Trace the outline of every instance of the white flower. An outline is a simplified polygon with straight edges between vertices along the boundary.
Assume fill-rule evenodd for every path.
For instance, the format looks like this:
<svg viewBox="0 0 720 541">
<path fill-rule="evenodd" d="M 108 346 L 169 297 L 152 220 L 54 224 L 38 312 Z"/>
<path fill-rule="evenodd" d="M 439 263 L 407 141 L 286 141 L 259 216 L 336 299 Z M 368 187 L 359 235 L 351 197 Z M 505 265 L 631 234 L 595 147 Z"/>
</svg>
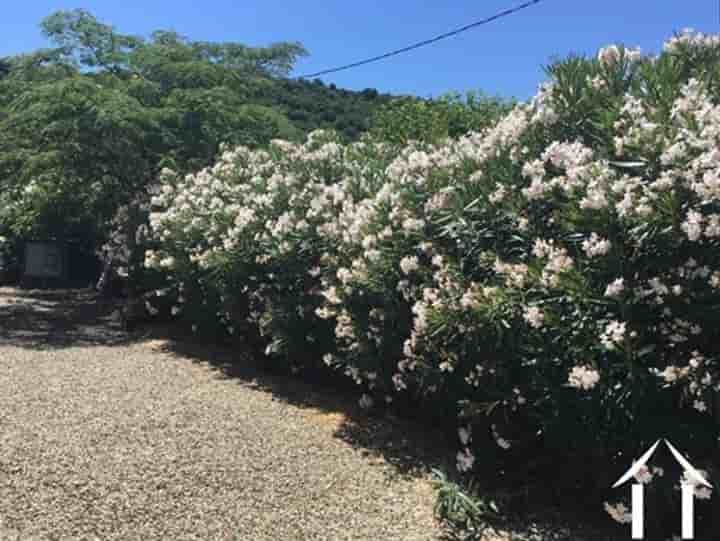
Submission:
<svg viewBox="0 0 720 541">
<path fill-rule="evenodd" d="M 460 301 L 460 305 L 466 310 L 479 308 L 480 304 L 480 300 L 476 291 L 472 288 L 467 290 L 462 296 Z"/>
<path fill-rule="evenodd" d="M 364 257 L 369 261 L 374 262 L 380 259 L 381 253 L 379 250 L 375 249 L 369 249 L 364 252 Z"/>
<path fill-rule="evenodd" d="M 589 238 L 582 243 L 583 249 L 588 257 L 593 257 L 601 255 L 606 255 L 612 246 L 609 240 L 600 238 L 594 231 Z"/>
<path fill-rule="evenodd" d="M 687 151 L 687 145 L 683 141 L 679 141 L 666 149 L 660 157 L 661 163 L 664 165 L 669 165 L 675 162 L 684 157 Z M 670 185 L 672 185 L 672 181 L 670 181 Z"/>
<path fill-rule="evenodd" d="M 398 373 L 397 373 L 393 375 L 392 379 L 395 386 L 396 390 L 400 391 L 408 388 L 403 378 L 402 374 Z"/>
<path fill-rule="evenodd" d="M 489 199 L 491 203 L 499 203 L 504 199 L 507 194 L 506 187 L 498 183 L 495 191 L 489 195 Z"/>
<path fill-rule="evenodd" d="M 458 471 L 462 472 L 466 472 L 472 469 L 474 464 L 475 458 L 471 451 L 467 447 L 463 451 L 459 451 L 456 456 L 457 462 L 457 467 Z"/>
<path fill-rule="evenodd" d="M 664 43 L 664 50 L 670 52 L 677 51 L 682 45 L 691 46 L 695 48 L 715 48 L 720 42 L 720 38 L 716 35 L 697 32 L 691 28 L 685 28 L 678 35 L 671 38 Z"/>
<path fill-rule="evenodd" d="M 686 220 L 681 225 L 681 229 L 685 232 L 689 240 L 695 241 L 699 240 L 702 234 L 703 215 L 697 211 L 691 210 L 687 213 Z"/>
<path fill-rule="evenodd" d="M 419 219 L 408 218 L 402 222 L 402 228 L 406 233 L 410 233 L 419 231 L 425 226 L 425 222 L 423 220 Z"/>
<path fill-rule="evenodd" d="M 349 269 L 342 267 L 337 270 L 337 278 L 344 284 L 348 284 L 352 280 L 353 274 Z"/>
<path fill-rule="evenodd" d="M 610 350 L 614 350 L 617 346 L 623 342 L 626 330 L 626 322 L 611 321 L 606 327 L 604 332 L 601 336 L 601 342 L 606 349 Z"/>
<path fill-rule="evenodd" d="M 611 45 L 600 50 L 597 57 L 601 64 L 608 66 L 616 63 L 620 58 L 620 48 L 616 45 Z"/>
<path fill-rule="evenodd" d="M 159 261 L 159 265 L 162 269 L 163 268 L 171 269 L 175 267 L 176 261 L 174 257 L 170 256 L 169 256 Z"/>
<path fill-rule="evenodd" d="M 612 505 L 605 501 L 604 506 L 607 513 L 617 522 L 623 524 L 627 524 L 632 522 L 632 515 L 627 507 L 623 503 L 619 503 L 615 505 Z"/>
<path fill-rule="evenodd" d="M 419 268 L 419 262 L 418 257 L 414 256 L 409 256 L 403 258 L 400 263 L 400 267 L 403 273 L 407 275 Z"/>
<path fill-rule="evenodd" d="M 498 446 L 505 450 L 510 449 L 511 445 L 509 441 L 501 437 L 499 433 L 497 432 L 496 425 L 491 425 L 492 434 Z"/>
<path fill-rule="evenodd" d="M 627 60 L 631 63 L 635 63 L 642 58 L 642 53 L 640 48 L 634 48 L 630 49 L 626 48 L 625 51 L 625 56 Z"/>
<path fill-rule="evenodd" d="M 160 259 L 158 255 L 155 251 L 151 250 L 147 250 L 145 254 L 144 266 L 151 269 L 159 266 Z"/>
<path fill-rule="evenodd" d="M 584 209 L 590 209 L 597 210 L 605 208 L 608 206 L 608 201 L 606 192 L 602 189 L 595 187 L 589 187 L 587 193 L 580 203 L 580 207 Z"/>
<path fill-rule="evenodd" d="M 550 189 L 549 185 L 538 178 L 534 178 L 531 182 L 530 186 L 522 189 L 523 195 L 529 200 L 534 200 L 541 199 Z"/>
<path fill-rule="evenodd" d="M 471 430 L 470 426 L 466 427 L 460 427 L 458 430 L 458 435 L 461 442 L 464 446 L 468 445 L 469 442 L 471 438 Z"/>
<path fill-rule="evenodd" d="M 608 85 L 602 77 L 598 75 L 589 81 L 592 87 L 596 90 L 601 90 L 603 89 Z M 589 75 L 588 78 L 589 80 Z"/>
<path fill-rule="evenodd" d="M 320 307 L 315 310 L 315 314 L 321 319 L 325 319 L 326 320 L 334 316 L 335 312 L 328 308 L 324 306 Z"/>
<path fill-rule="evenodd" d="M 505 450 L 510 449 L 511 445 L 509 441 L 503 438 L 498 436 L 497 438 L 496 436 L 496 442 L 498 446 Z"/>
<path fill-rule="evenodd" d="M 152 305 L 149 301 L 146 301 L 145 304 L 146 309 L 148 313 L 152 316 L 158 315 L 159 311 L 159 310 L 153 306 Z"/>
<path fill-rule="evenodd" d="M 539 308 L 535 307 L 527 307 L 524 312 L 523 318 L 530 326 L 536 329 L 541 328 L 543 325 L 545 316 L 543 312 Z"/>
<path fill-rule="evenodd" d="M 446 372 L 451 373 L 454 371 L 454 367 L 450 362 L 446 361 L 440 363 L 439 368 L 441 372 Z"/>
<path fill-rule="evenodd" d="M 535 256 L 539 258 L 543 258 L 549 256 L 555 248 L 552 245 L 552 241 L 549 242 L 545 240 L 537 238 L 535 241 L 532 252 Z"/>
<path fill-rule="evenodd" d="M 604 295 L 608 297 L 617 297 L 623 292 L 624 288 L 624 278 L 618 278 L 608 285 L 605 291 Z"/>
<path fill-rule="evenodd" d="M 372 398 L 372 397 L 367 394 L 363 394 L 360 399 L 359 402 L 359 406 L 363 409 L 367 409 L 365 410 L 372 408 L 374 402 Z"/>
<path fill-rule="evenodd" d="M 334 285 L 328 289 L 322 292 L 322 294 L 327 300 L 331 304 L 341 304 L 342 302 L 338 294 L 337 289 Z"/>
<path fill-rule="evenodd" d="M 650 471 L 646 466 L 642 466 L 634 476 L 636 480 L 642 484 L 648 484 L 652 481 L 653 477 L 652 473 Z"/>
<path fill-rule="evenodd" d="M 520 288 L 524 287 L 529 270 L 528 266 L 525 264 L 513 264 L 505 263 L 496 258 L 494 265 L 494 270 L 499 274 L 505 275 L 507 285 L 511 287 L 516 287 Z"/>
<path fill-rule="evenodd" d="M 688 367 L 681 368 L 677 366 L 672 365 L 668 365 L 662 372 L 656 372 L 657 376 L 663 378 L 665 382 L 669 383 L 673 383 L 679 380 L 684 378 L 688 376 L 689 371 Z"/>
<path fill-rule="evenodd" d="M 591 390 L 600 381 L 600 375 L 598 371 L 589 366 L 586 365 L 582 366 L 576 366 L 571 369 L 568 379 L 568 384 L 573 387 L 585 390 Z"/>
<path fill-rule="evenodd" d="M 659 467 L 649 467 L 645 465 L 642 465 L 634 476 L 637 481 L 642 484 L 647 484 L 651 483 L 655 476 L 662 477 L 664 474 L 664 470 Z"/>
<path fill-rule="evenodd" d="M 693 406 L 696 410 L 702 413 L 706 412 L 708 408 L 705 402 L 701 400 L 695 400 Z"/>
</svg>

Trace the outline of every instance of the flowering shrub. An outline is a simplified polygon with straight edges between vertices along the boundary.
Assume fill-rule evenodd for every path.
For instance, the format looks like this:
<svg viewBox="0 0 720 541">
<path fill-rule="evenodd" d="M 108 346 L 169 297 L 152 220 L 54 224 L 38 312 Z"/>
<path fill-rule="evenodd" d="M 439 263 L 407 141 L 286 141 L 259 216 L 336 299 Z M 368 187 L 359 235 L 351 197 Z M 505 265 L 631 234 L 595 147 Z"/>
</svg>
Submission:
<svg viewBox="0 0 720 541">
<path fill-rule="evenodd" d="M 188 319 L 197 332 L 258 332 L 266 338 L 266 353 L 295 367 L 321 362 L 350 376 L 364 391 L 362 407 L 408 395 L 459 421 L 458 470 L 475 469 L 477 452 L 487 453 L 483 433 L 496 442 L 496 459 L 517 450 L 542 448 L 569 456 L 601 459 L 604 467 L 626 468 L 625 460 L 659 437 L 668 437 L 691 453 L 708 455 L 717 446 L 718 428 L 713 415 L 720 383 L 718 365 L 720 350 L 720 45 L 717 38 L 686 33 L 674 37 L 656 58 L 617 45 L 600 51 L 597 59 L 571 58 L 548 67 L 550 79 L 530 102 L 520 104 L 489 129 L 435 144 L 411 142 L 402 148 L 369 139 L 345 147 L 331 134 L 317 132 L 303 145 L 275 141 L 268 150 L 225 149 L 214 166 L 184 178 L 166 177 L 149 222 L 158 249 L 147 251 L 145 265 L 164 272 L 175 315 Z M 608 507 L 624 520 L 623 507 Z"/>
</svg>

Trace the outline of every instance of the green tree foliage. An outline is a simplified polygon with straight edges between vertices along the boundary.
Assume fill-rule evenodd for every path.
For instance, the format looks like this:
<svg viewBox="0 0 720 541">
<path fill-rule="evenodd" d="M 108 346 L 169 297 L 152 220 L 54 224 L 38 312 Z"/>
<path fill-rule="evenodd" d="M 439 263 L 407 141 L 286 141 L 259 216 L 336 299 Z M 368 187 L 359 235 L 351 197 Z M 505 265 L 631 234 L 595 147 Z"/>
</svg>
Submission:
<svg viewBox="0 0 720 541">
<path fill-rule="evenodd" d="M 115 207 L 150 180 L 156 162 L 160 128 L 155 116 L 134 99 L 118 89 L 98 84 L 93 79 L 78 75 L 64 79 L 33 85 L 13 100 L 0 126 L 5 136 L 0 144 L 0 169 L 3 173 L 3 195 L 12 199 L 6 206 L 15 233 L 29 235 L 77 234 L 96 230 L 93 221 L 111 216 Z"/>
<path fill-rule="evenodd" d="M 0 79 L 6 77 L 9 73 L 11 69 L 11 66 L 9 60 L 5 58 L 0 58 Z"/>
<path fill-rule="evenodd" d="M 118 34 L 111 26 L 101 23 L 90 12 L 80 9 L 69 11 L 58 11 L 45 18 L 41 24 L 43 34 L 56 44 L 63 55 L 78 65 L 90 68 L 100 68 L 115 73 L 121 73 L 127 64 L 132 51 L 142 44 L 141 38 Z"/>
<path fill-rule="evenodd" d="M 369 129 L 372 116 L 379 107 L 389 104 L 394 98 L 390 95 L 378 93 L 376 89 L 368 89 L 358 92 L 339 89 L 333 85 L 326 85 L 320 80 L 298 80 L 286 79 L 275 81 L 271 89 L 256 87 L 250 99 L 284 112 L 303 134 L 318 129 L 331 129 L 337 131 L 347 140 L 354 140 Z"/>
<path fill-rule="evenodd" d="M 489 126 L 512 108 L 512 102 L 472 92 L 463 97 L 459 94 L 449 94 L 436 100 L 420 100 L 410 97 L 394 99 L 376 110 L 371 123 L 371 132 L 380 139 L 403 145 L 410 141 L 437 142 L 448 137 L 458 137 L 472 131 L 480 131 Z"/>
<path fill-rule="evenodd" d="M 314 94 L 307 101 L 309 123 L 298 126 L 286 114 L 298 106 L 288 96 L 305 84 L 287 87 L 284 79 L 305 50 L 299 43 L 277 43 L 258 48 L 232 42 L 220 43 L 192 41 L 172 31 L 156 31 L 146 38 L 122 34 L 81 9 L 52 13 L 40 25 L 53 47 L 0 60 L 0 230 L 20 236 L 80 236 L 94 242 L 106 235 L 105 227 L 116 210 L 156 177 L 162 166 L 184 172 L 209 165 L 223 143 L 260 147 L 277 137 L 299 140 L 303 132 L 319 126 L 335 127 L 318 119 L 323 105 L 314 103 Z M 358 122 L 355 134 L 364 127 Z M 327 109 L 344 111 L 343 106 Z M 364 108 L 358 114 L 370 114 Z"/>
</svg>

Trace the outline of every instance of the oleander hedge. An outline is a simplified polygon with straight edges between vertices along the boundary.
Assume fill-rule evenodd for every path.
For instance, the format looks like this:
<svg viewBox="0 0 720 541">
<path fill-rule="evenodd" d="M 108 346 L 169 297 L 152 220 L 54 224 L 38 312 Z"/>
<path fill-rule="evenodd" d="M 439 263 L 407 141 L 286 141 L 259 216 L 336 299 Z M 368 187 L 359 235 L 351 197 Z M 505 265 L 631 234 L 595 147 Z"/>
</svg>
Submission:
<svg viewBox="0 0 720 541">
<path fill-rule="evenodd" d="M 671 38 L 657 57 L 620 46 L 605 47 L 596 58 L 571 57 L 548 66 L 549 79 L 530 102 L 519 104 L 489 128 L 442 142 L 389 143 L 370 136 L 349 145 L 330 132 L 314 132 L 304 144 L 274 141 L 269 149 L 225 148 L 214 165 L 185 178 L 165 170 L 152 199 L 144 265 L 162 284 L 154 298 L 199 334 L 255 333 L 264 338 L 269 359 L 292 368 L 327 366 L 352 378 L 362 390 L 361 406 L 371 408 L 409 397 L 458 427 L 457 469 L 470 472 L 513 456 L 518 460 L 544 453 L 574 464 L 576 479 L 600 489 L 656 439 L 666 436 L 708 470 L 717 451 L 720 340 L 720 44 L 717 37 L 686 32 Z M 627 520 L 627 509 L 608 505 L 612 517 Z"/>
</svg>

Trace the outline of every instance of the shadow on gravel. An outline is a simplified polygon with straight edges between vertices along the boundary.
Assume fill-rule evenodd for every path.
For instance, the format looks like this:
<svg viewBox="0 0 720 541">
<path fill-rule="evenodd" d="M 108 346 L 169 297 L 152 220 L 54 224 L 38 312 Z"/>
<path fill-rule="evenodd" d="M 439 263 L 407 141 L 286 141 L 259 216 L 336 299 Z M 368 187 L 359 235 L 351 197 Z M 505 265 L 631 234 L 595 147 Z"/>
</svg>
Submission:
<svg viewBox="0 0 720 541">
<path fill-rule="evenodd" d="M 318 422 L 326 419 L 335 426 L 333 436 L 349 444 L 366 456 L 391 465 L 390 480 L 396 478 L 428 477 L 434 468 L 455 473 L 455 454 L 457 450 L 447 432 L 431 428 L 420 421 L 397 417 L 389 412 L 368 413 L 357 405 L 360 394 L 353 383 L 342 379 L 335 383 L 308 381 L 301 377 L 275 373 L 259 355 L 250 353 L 249 347 L 200 343 L 167 326 L 154 325 L 146 328 L 149 337 L 163 341 L 162 350 L 166 353 L 204 364 L 219 372 L 223 377 L 237 380 L 241 384 L 269 393 L 277 400 L 302 408 L 318 412 Z M 441 541 L 618 541 L 627 538 L 609 532 L 602 524 L 602 516 L 576 516 L 572 507 L 545 500 L 545 495 L 536 494 L 526 499 L 526 505 L 488 521 L 488 528 L 482 537 L 469 535 L 466 530 L 446 524 Z M 507 487 L 489 487 L 483 491 L 483 498 L 500 502 L 506 497 Z M 455 426 L 448 431 L 454 433 Z"/>
<path fill-rule="evenodd" d="M 393 466 L 393 476 L 427 476 L 434 467 L 447 467 L 446 461 L 451 452 L 442 433 L 406 419 L 401 419 L 388 413 L 369 413 L 361 409 L 357 404 L 360 394 L 356 388 L 339 389 L 329 384 L 307 381 L 300 375 L 290 375 L 274 371 L 258 356 L 248 352 L 248 348 L 240 346 L 232 349 L 227 345 L 215 345 L 198 343 L 160 326 L 152 326 L 152 338 L 164 340 L 163 351 L 208 365 L 226 378 L 236 379 L 242 384 L 271 394 L 274 400 L 281 401 L 303 409 L 315 410 L 318 414 L 318 421 L 338 426 L 333 433 L 335 437 L 347 442 L 366 456 L 378 458 Z"/>
<path fill-rule="evenodd" d="M 226 378 L 236 379 L 239 383 L 271 394 L 274 399 L 302 408 L 318 412 L 318 420 L 326 419 L 336 427 L 333 436 L 351 445 L 365 456 L 379 459 L 393 466 L 390 478 L 427 477 L 433 469 L 454 472 L 456 449 L 449 433 L 454 433 L 455 427 L 451 427 L 448 432 L 428 427 L 425 423 L 395 416 L 388 412 L 367 413 L 357 405 L 360 394 L 352 382 L 342 380 L 332 383 L 309 381 L 300 375 L 293 376 L 276 372 L 262 356 L 250 353 L 250 348 L 242 345 L 200 343 L 170 326 L 154 325 L 146 329 L 146 337 L 161 340 L 163 352 L 209 366 Z M 627 538 L 615 535 L 602 525 L 602 513 L 576 517 L 573 506 L 547 500 L 539 492 L 532 497 L 526 497 L 526 505 L 488 521 L 488 528 L 482 537 L 469 536 L 467 531 L 446 525 L 442 541 L 616 541 Z M 484 499 L 501 502 L 506 498 L 508 487 L 488 487 L 483 492 Z"/>
<path fill-rule="evenodd" d="M 166 352 L 206 364 L 226 377 L 272 394 L 273 398 L 298 407 L 317 410 L 324 422 L 339 422 L 334 435 L 359 449 L 363 454 L 380 457 L 393 466 L 398 475 L 424 475 L 449 455 L 450 450 L 443 446 L 443 435 L 415 424 L 387 415 L 369 415 L 357 406 L 359 393 L 348 385 L 346 389 L 339 391 L 327 384 L 311 383 L 290 375 L 274 373 L 261 357 L 250 353 L 249 347 L 200 343 L 189 338 L 171 325 L 148 325 L 132 333 L 124 332 L 119 313 L 120 301 L 104 299 L 91 289 L 34 290 L 0 287 L 0 344 L 36 350 L 45 350 L 71 347 L 120 346 L 152 339 L 162 340 Z"/>
<path fill-rule="evenodd" d="M 160 341 L 163 352 L 206 365 L 226 378 L 234 379 L 240 384 L 270 393 L 274 399 L 317 413 L 317 421 L 332 426 L 333 436 L 351 445 L 364 455 L 391 465 L 391 477 L 426 477 L 432 469 L 454 471 L 454 442 L 442 430 L 429 428 L 427 424 L 399 418 L 388 412 L 367 413 L 356 404 L 360 396 L 357 388 L 343 378 L 338 381 L 320 383 L 274 370 L 262 356 L 252 353 L 252 348 L 239 344 L 211 344 L 198 342 L 171 325 L 152 324 L 132 333 L 124 332 L 119 314 L 120 305 L 118 301 L 103 299 L 90 289 L 44 290 L 23 290 L 12 288 L 0 288 L 0 346 L 7 345 L 36 350 L 45 350 L 71 347 L 120 346 L 152 340 Z M 504 516 L 494 524 L 503 533 L 498 535 L 488 534 L 482 541 L 531 540 L 536 541 L 572 539 L 576 541 L 608 541 L 616 538 L 599 531 L 589 533 L 571 516 L 554 506 L 528 502 L 521 517 Z M 443 540 L 470 539 L 461 532 L 450 531 Z M 502 491 L 484 490 L 488 499 L 502 499 Z M 570 523 L 568 531 L 560 525 Z"/>
<path fill-rule="evenodd" d="M 0 344 L 40 350 L 71 347 L 94 346 L 110 346 L 128 343 L 130 336 L 123 332 L 118 310 L 119 306 L 116 301 L 101 299 L 92 289 L 34 290 L 25 290 L 13 288 L 0 288 Z"/>
</svg>

